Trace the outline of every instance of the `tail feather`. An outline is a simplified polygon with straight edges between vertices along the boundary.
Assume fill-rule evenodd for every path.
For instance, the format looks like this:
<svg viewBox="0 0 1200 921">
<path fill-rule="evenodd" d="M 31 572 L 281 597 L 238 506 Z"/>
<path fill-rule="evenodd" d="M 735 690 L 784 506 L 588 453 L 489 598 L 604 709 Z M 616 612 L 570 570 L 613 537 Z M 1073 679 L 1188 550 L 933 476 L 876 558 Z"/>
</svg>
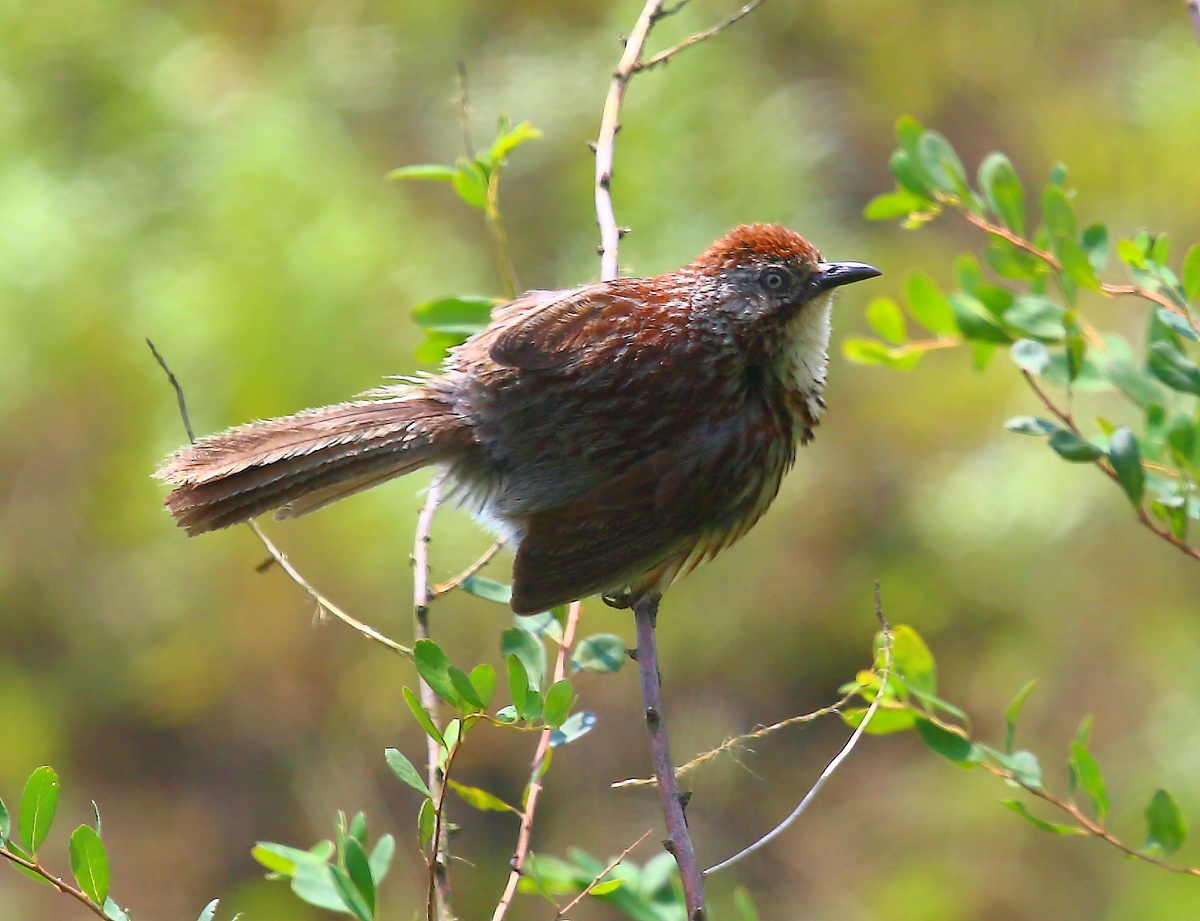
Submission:
<svg viewBox="0 0 1200 921">
<path fill-rule="evenodd" d="M 175 487 L 166 499 L 165 506 L 191 535 L 240 523 L 272 509 L 285 517 L 305 514 L 331 502 L 432 463 L 448 461 L 472 442 L 466 421 L 446 402 L 426 390 L 415 390 L 387 399 L 357 401 L 305 411 L 291 416 L 244 425 L 198 441 L 168 458 L 156 475 Z"/>
</svg>

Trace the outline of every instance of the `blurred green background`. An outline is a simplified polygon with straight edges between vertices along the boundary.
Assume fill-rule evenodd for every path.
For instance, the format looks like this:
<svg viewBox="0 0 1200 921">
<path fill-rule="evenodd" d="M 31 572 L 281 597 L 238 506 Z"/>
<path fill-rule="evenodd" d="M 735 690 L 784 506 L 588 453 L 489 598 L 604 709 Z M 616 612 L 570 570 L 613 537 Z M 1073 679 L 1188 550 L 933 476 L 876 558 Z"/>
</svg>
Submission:
<svg viewBox="0 0 1200 921">
<path fill-rule="evenodd" d="M 416 368 L 410 307 L 437 296 L 500 290 L 483 221 L 438 184 L 387 184 L 384 172 L 401 164 L 451 160 L 462 151 L 454 68 L 467 63 L 479 146 L 501 112 L 539 125 L 546 137 L 517 151 L 502 181 L 502 202 L 524 287 L 570 286 L 597 277 L 589 140 L 637 2 L 443 2 L 7 0 L 0 7 L 0 790 L 11 808 L 30 769 L 52 762 L 64 779 L 58 831 L 43 854 L 65 874 L 65 831 L 102 807 L 118 901 L 142 918 L 193 918 L 212 896 L 251 921 L 318 917 L 278 883 L 265 882 L 248 854 L 256 839 L 306 845 L 329 832 L 334 809 L 367 810 L 374 835 L 392 829 L 402 841 L 384 896 L 392 918 L 408 918 L 423 896 L 412 830 L 417 798 L 386 772 L 381 749 L 394 744 L 418 759 L 422 741 L 399 695 L 412 670 L 338 625 L 313 624 L 312 606 L 281 573 L 255 574 L 264 553 L 245 528 L 188 541 L 167 518 L 151 470 L 184 439 L 173 396 L 142 340 L 151 337 L 182 379 L 199 432 L 341 399 Z M 954 352 L 933 356 L 909 375 L 832 361 L 828 416 L 766 519 L 747 539 L 671 591 L 660 622 L 672 743 L 681 759 L 738 732 L 825 704 L 870 658 L 872 580 L 880 578 L 889 619 L 914 624 L 939 655 L 942 695 L 970 710 L 981 738 L 1000 739 L 1004 703 L 1029 678 L 1039 679 L 1019 740 L 1042 755 L 1051 784 L 1065 790 L 1064 748 L 1082 715 L 1095 713 L 1094 749 L 1109 777 L 1117 832 L 1140 845 L 1142 804 L 1163 784 L 1200 823 L 1200 648 L 1195 565 L 1133 524 L 1125 498 L 1091 469 L 1065 466 L 1039 443 L 1003 432 L 1002 420 L 1036 408 L 1001 357 L 983 374 Z M 886 166 L 895 116 L 906 111 L 947 134 L 972 169 L 988 149 L 1005 149 L 1032 188 L 1059 158 L 1069 165 L 1082 219 L 1171 232 L 1178 252 L 1200 236 L 1200 51 L 1181 2 L 990 0 L 775 0 L 725 34 L 633 82 L 625 110 L 614 185 L 626 272 L 651 274 L 681 265 L 734 223 L 781 220 L 814 239 L 828 258 L 872 261 L 886 276 L 843 295 L 834 337 L 863 331 L 866 299 L 899 290 L 906 271 L 921 268 L 948 282 L 950 256 L 978 242 L 956 218 L 917 235 L 860 219 L 863 203 L 892 184 Z M 891 921 L 1193 919 L 1200 915 L 1200 883 L 1130 862 L 1094 841 L 1042 836 L 996 804 L 1013 793 L 983 774 L 956 770 L 905 736 L 867 739 L 806 816 L 775 845 L 710 883 L 718 919 L 736 883 L 750 887 L 764 917 Z M 608 789 L 648 766 L 633 672 L 581 678 L 580 695 L 601 720 L 589 737 L 557 753 L 535 835 L 537 851 L 616 853 L 658 819 L 655 794 Z M 410 635 L 409 545 L 424 479 L 414 476 L 300 521 L 266 525 L 310 579 L 348 609 L 403 641 Z M 833 720 L 780 734 L 697 775 L 690 817 L 703 863 L 721 859 L 774 825 L 803 794 L 847 733 Z M 516 821 L 458 806 L 455 881 L 461 916 L 481 918 L 499 896 Z M 503 609 L 458 595 L 436 606 L 434 632 L 458 664 L 497 661 Z M 533 740 L 492 731 L 463 754 L 460 779 L 517 798 Z M 86 917 L 64 898 L 0 867 L 0 919 L 22 921 Z M 463 515 L 443 512 L 432 543 L 434 579 L 455 573 L 489 542 Z M 656 48 L 715 22 L 731 5 L 697 0 L 659 26 Z M 633 635 L 629 615 L 589 602 L 583 629 Z M 1105 304 L 1099 321 L 1139 337 L 1142 308 Z M 550 918 L 551 908 L 524 896 L 513 918 Z M 586 905 L 578 918 L 613 917 Z"/>
</svg>

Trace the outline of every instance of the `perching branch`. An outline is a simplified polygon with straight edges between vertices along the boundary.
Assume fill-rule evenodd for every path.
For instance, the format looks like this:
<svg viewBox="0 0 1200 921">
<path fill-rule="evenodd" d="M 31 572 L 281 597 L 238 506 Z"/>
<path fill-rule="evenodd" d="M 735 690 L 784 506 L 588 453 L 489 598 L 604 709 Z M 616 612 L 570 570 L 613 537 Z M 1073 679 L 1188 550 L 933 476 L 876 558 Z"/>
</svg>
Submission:
<svg viewBox="0 0 1200 921">
<path fill-rule="evenodd" d="M 637 640 L 636 658 L 647 729 L 650 739 L 654 769 L 667 831 L 663 847 L 674 856 L 679 869 L 689 921 L 704 921 L 706 914 L 703 879 L 687 825 L 685 813 L 686 796 L 681 794 L 671 758 L 661 700 L 661 687 L 655 634 L 659 596 L 651 594 L 634 605 Z"/>
<path fill-rule="evenodd" d="M 541 781 L 545 768 L 553 728 L 547 727 L 541 731 L 535 753 L 530 766 L 530 775 L 522 801 L 524 805 L 521 815 L 516 848 L 510 862 L 510 873 L 504 890 L 492 915 L 492 921 L 503 921 L 517 889 L 529 851 L 533 824 L 542 785 Z M 555 662 L 552 684 L 562 680 L 566 673 L 566 663 L 569 657 L 582 608 L 581 603 L 576 601 L 569 606 L 566 621 Z"/>
<path fill-rule="evenodd" d="M 765 846 L 781 834 L 804 812 L 820 790 L 858 743 L 879 707 L 889 680 L 892 663 L 892 632 L 883 614 L 878 581 L 875 585 L 875 613 L 880 622 L 883 641 L 883 665 L 880 674 L 880 692 L 875 695 L 861 721 L 845 745 L 831 761 L 791 814 L 767 834 L 737 853 L 703 872 L 707 875 L 729 867 Z"/>
</svg>

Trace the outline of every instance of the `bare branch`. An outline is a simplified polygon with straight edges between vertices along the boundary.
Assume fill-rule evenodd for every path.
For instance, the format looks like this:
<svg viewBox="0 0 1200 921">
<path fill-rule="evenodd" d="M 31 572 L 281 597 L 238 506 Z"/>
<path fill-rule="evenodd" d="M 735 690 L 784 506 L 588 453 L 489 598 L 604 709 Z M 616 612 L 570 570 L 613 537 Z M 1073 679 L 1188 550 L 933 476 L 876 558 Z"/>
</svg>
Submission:
<svg viewBox="0 0 1200 921">
<path fill-rule="evenodd" d="M 629 81 L 639 65 L 647 37 L 654 24 L 662 15 L 662 0 L 647 0 L 629 36 L 625 41 L 625 48 L 612 79 L 603 109 L 601 123 L 595 147 L 596 166 L 594 195 L 597 218 L 601 233 L 601 281 L 613 280 L 619 275 L 618 250 L 621 231 L 616 222 L 610 187 L 612 181 L 615 137 L 619 127 L 620 110 Z"/>
<path fill-rule="evenodd" d="M 751 0 L 740 9 L 712 27 L 696 34 L 657 54 L 637 66 L 637 71 L 643 71 L 664 63 L 682 51 L 690 47 L 713 37 L 731 26 L 754 11 L 765 0 Z M 669 12 L 676 12 L 675 8 Z"/>
<path fill-rule="evenodd" d="M 445 774 L 440 765 L 441 748 L 437 740 L 427 735 L 427 781 L 433 802 L 437 805 L 435 829 L 428 865 L 429 877 L 427 915 L 428 921 L 449 921 L 453 918 L 449 864 L 448 836 L 442 813 L 445 791 Z M 412 554 L 413 584 L 414 642 L 429 638 L 429 604 L 431 597 L 428 586 L 428 548 L 433 518 L 440 500 L 440 490 L 446 473 L 439 473 L 431 484 L 418 517 Z M 423 677 L 418 677 L 419 697 L 422 706 L 435 722 L 440 700 Z"/>
<path fill-rule="evenodd" d="M 884 617 L 880 597 L 879 582 L 875 584 L 875 611 L 881 625 L 884 661 L 880 676 L 880 691 L 876 694 L 858 726 L 845 745 L 828 765 L 792 813 L 768 833 L 741 851 L 703 872 L 708 875 L 731 866 L 765 846 L 781 834 L 804 812 L 826 782 L 848 756 L 861 738 L 883 699 L 891 670 L 893 637 L 889 625 Z"/>
<path fill-rule="evenodd" d="M 453 591 L 486 566 L 504 546 L 504 540 L 498 540 L 477 560 L 460 573 L 448 581 L 433 586 L 429 593 L 431 600 Z"/>
</svg>

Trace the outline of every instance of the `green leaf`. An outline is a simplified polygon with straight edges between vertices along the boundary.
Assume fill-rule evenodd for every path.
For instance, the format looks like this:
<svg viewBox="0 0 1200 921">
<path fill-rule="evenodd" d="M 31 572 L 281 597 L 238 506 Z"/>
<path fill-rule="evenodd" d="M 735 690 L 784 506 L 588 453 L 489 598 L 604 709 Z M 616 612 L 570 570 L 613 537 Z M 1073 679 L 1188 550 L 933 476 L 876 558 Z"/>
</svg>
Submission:
<svg viewBox="0 0 1200 921">
<path fill-rule="evenodd" d="M 1058 429 L 1049 436 L 1049 446 L 1065 460 L 1074 463 L 1080 463 L 1093 462 L 1104 454 L 1100 448 L 1090 442 L 1085 441 L 1069 431 L 1062 429 Z"/>
<path fill-rule="evenodd" d="M 884 297 L 877 297 L 871 301 L 866 310 L 867 319 L 874 331 L 883 339 L 894 345 L 900 345 L 906 342 L 908 338 L 903 317 L 899 308 L 892 299 Z"/>
<path fill-rule="evenodd" d="M 418 836 L 421 849 L 425 850 L 430 846 L 436 827 L 436 808 L 431 798 L 427 799 L 422 804 L 418 817 Z"/>
<path fill-rule="evenodd" d="M 11 825 L 11 821 L 9 813 L 3 801 L 4 800 L 0 800 L 0 846 L 2 846 L 8 841 Z"/>
<path fill-rule="evenodd" d="M 983 254 L 986 262 L 997 274 L 1008 279 L 1031 281 L 1044 274 L 1047 270 L 1046 264 L 1038 258 L 1003 239 L 993 238 L 987 245 Z"/>
<path fill-rule="evenodd" d="M 916 729 L 924 744 L 933 751 L 950 761 L 959 763 L 979 761 L 979 753 L 975 744 L 968 738 L 963 735 L 944 728 L 924 718 L 916 718 Z"/>
<path fill-rule="evenodd" d="M 1066 336 L 1064 321 L 1065 309 L 1062 305 L 1046 299 L 1031 295 L 1021 295 L 1016 297 L 1011 307 L 1004 311 L 1003 316 L 1005 323 L 1032 338 L 1047 340 L 1060 340 Z"/>
<path fill-rule="evenodd" d="M 376 900 L 375 883 L 367 856 L 360 841 L 352 837 L 346 840 L 342 856 L 347 874 L 356 891 L 360 895 L 368 910 L 368 921 L 374 916 Z"/>
<path fill-rule="evenodd" d="M 1109 244 L 1109 236 L 1107 228 L 1102 224 L 1097 223 L 1091 225 L 1085 229 L 1081 237 L 1081 245 L 1096 272 L 1102 272 L 1107 265 Z"/>
<path fill-rule="evenodd" d="M 425 797 L 430 797 L 431 793 L 424 779 L 414 765 L 398 749 L 388 747 L 385 751 L 385 762 L 401 781 Z"/>
<path fill-rule="evenodd" d="M 910 710 L 889 708 L 880 706 L 872 717 L 865 731 L 869 735 L 885 735 L 903 731 L 913 728 L 917 720 L 916 714 Z M 841 712 L 842 720 L 852 728 L 857 728 L 862 722 L 869 708 L 849 708 Z"/>
<path fill-rule="evenodd" d="M 1058 430 L 1058 426 L 1051 422 L 1030 416 L 1016 416 L 1004 423 L 1004 428 L 1015 433 L 1034 436 L 1047 436 Z"/>
<path fill-rule="evenodd" d="M 448 675 L 453 686 L 463 702 L 476 712 L 486 709 L 486 705 L 474 687 L 470 677 L 460 669 L 452 665 L 448 668 Z"/>
<path fill-rule="evenodd" d="M 923 353 L 891 348 L 884 343 L 876 340 L 851 337 L 842 341 L 842 351 L 847 359 L 858 364 L 883 366 L 903 370 L 911 370 L 920 360 Z"/>
<path fill-rule="evenodd" d="M 70 861 L 73 874 L 81 890 L 98 906 L 103 906 L 109 890 L 109 869 L 105 846 L 93 827 L 86 825 L 81 825 L 72 833 L 69 844 Z"/>
<path fill-rule="evenodd" d="M 604 881 L 593 886 L 589 893 L 591 897 L 596 897 L 603 896 L 616 891 L 624 884 L 624 880 L 619 878 Z"/>
<path fill-rule="evenodd" d="M 1153 342 L 1149 347 L 1147 359 L 1147 367 L 1150 373 L 1159 380 L 1176 391 L 1200 395 L 1200 368 L 1186 358 L 1168 343 L 1163 341 Z"/>
<path fill-rule="evenodd" d="M 219 903 L 219 899 L 213 899 L 202 911 L 196 921 L 214 921 L 216 913 Z"/>
<path fill-rule="evenodd" d="M 1117 242 L 1116 249 L 1118 257 L 1125 263 L 1131 267 L 1139 269 L 1146 269 L 1146 259 L 1142 249 L 1132 241 L 1123 239 Z"/>
<path fill-rule="evenodd" d="M 377 841 L 369 857 L 369 865 L 372 877 L 377 885 L 385 879 L 389 871 L 391 862 L 395 849 L 395 838 L 390 834 L 384 834 Z"/>
<path fill-rule="evenodd" d="M 1067 278 L 1082 288 L 1093 290 L 1099 290 L 1100 284 L 1096 274 L 1096 270 L 1084 249 L 1072 239 L 1060 237 L 1055 240 L 1054 247 L 1054 252 Z"/>
<path fill-rule="evenodd" d="M 554 728 L 559 728 L 570 714 L 570 709 L 574 700 L 573 688 L 570 680 L 564 679 L 554 683 L 545 693 L 543 722 Z"/>
<path fill-rule="evenodd" d="M 447 783 L 458 796 L 474 808 L 483 811 L 511 812 L 520 816 L 520 811 L 506 803 L 498 797 L 482 789 L 464 785 L 448 778 Z"/>
<path fill-rule="evenodd" d="M 520 658 L 515 654 L 511 654 L 506 657 L 507 672 L 510 690 L 513 702 L 513 706 L 518 716 L 523 717 L 527 699 L 529 695 L 529 681 L 526 669 Z"/>
<path fill-rule="evenodd" d="M 461 199 L 470 206 L 480 210 L 485 210 L 487 206 L 488 179 L 483 169 L 479 163 L 460 158 L 451 179 L 454 189 Z"/>
<path fill-rule="evenodd" d="M 1104 374 L 1122 394 L 1144 410 L 1155 405 L 1163 406 L 1166 402 L 1166 394 L 1158 383 L 1132 362 L 1122 357 L 1109 357 L 1101 366 Z"/>
<path fill-rule="evenodd" d="M 1003 806 L 1018 814 L 1036 828 L 1040 830 L 1051 834 L 1064 835 L 1085 834 L 1085 829 L 1046 821 L 1031 815 L 1024 803 L 1016 800 L 1007 800 L 1000 802 Z"/>
<path fill-rule="evenodd" d="M 422 639 L 415 643 L 413 651 L 415 664 L 420 675 L 434 692 L 444 700 L 454 706 L 458 706 L 462 699 L 449 676 L 450 662 L 443 650 L 432 640 Z"/>
<path fill-rule="evenodd" d="M 477 666 L 471 671 L 469 677 L 472 685 L 475 689 L 484 707 L 490 706 L 494 693 L 496 678 L 495 669 L 490 665 L 485 663 Z"/>
<path fill-rule="evenodd" d="M 452 181 L 456 171 L 454 167 L 440 164 L 423 164 L 402 167 L 392 170 L 385 175 L 388 180 L 419 180 L 442 181 L 448 182 Z"/>
<path fill-rule="evenodd" d="M 998 216 L 1004 225 L 1015 233 L 1023 236 L 1025 227 L 1025 212 L 1023 187 L 1020 180 L 1007 157 L 998 152 L 992 152 L 983 159 L 978 170 L 978 179 L 980 188 L 990 209 Z"/>
<path fill-rule="evenodd" d="M 959 328 L 949 302 L 930 276 L 921 272 L 908 274 L 904 287 L 904 295 L 909 310 L 916 321 L 939 337 L 953 337 L 959 335 Z"/>
<path fill-rule="evenodd" d="M 611 634 L 595 634 L 584 639 L 576 645 L 572 655 L 571 663 L 573 672 L 586 671 L 609 673 L 619 671 L 628 657 L 625 641 L 619 636 Z"/>
<path fill-rule="evenodd" d="M 1011 754 L 1014 746 L 1016 725 L 1021 712 L 1029 696 L 1036 684 L 1036 679 L 1027 682 L 1016 694 L 1005 709 L 1006 732 L 1005 753 Z"/>
<path fill-rule="evenodd" d="M 1182 463 L 1186 463 L 1191 460 L 1196 446 L 1196 429 L 1190 417 L 1180 414 L 1172 419 L 1167 436 L 1168 445 Z M 0 840 L 4 838 L 2 826 L 0 827 Z"/>
<path fill-rule="evenodd" d="M 734 890 L 734 896 L 733 901 L 738 914 L 738 921 L 761 921 L 760 916 L 747 890 L 744 887 L 740 886 Z"/>
<path fill-rule="evenodd" d="M 1017 367 L 1035 376 L 1039 375 L 1049 365 L 1051 358 L 1049 351 L 1043 343 L 1030 339 L 1021 339 L 1014 343 L 1011 348 L 1010 353 L 1012 360 Z"/>
<path fill-rule="evenodd" d="M 492 298 L 470 295 L 454 296 L 421 303 L 412 309 L 411 316 L 417 325 L 428 331 L 459 336 L 470 336 L 482 330 L 490 322 L 491 312 L 496 303 Z"/>
<path fill-rule="evenodd" d="M 936 695 L 937 686 L 936 665 L 933 655 L 921 637 L 911 626 L 901 624 L 893 628 L 892 655 L 893 671 L 910 687 L 928 695 Z"/>
<path fill-rule="evenodd" d="M 313 852 L 269 842 L 258 842 L 251 852 L 251 857 L 266 869 L 274 873 L 289 877 L 293 876 L 299 865 L 325 865 L 325 859 Z"/>
<path fill-rule="evenodd" d="M 535 690 L 540 690 L 546 667 L 545 649 L 541 641 L 530 632 L 520 627 L 514 627 L 504 631 L 501 636 L 501 654 L 505 656 L 516 655 L 521 661 L 529 680 L 529 686 Z"/>
<path fill-rule="evenodd" d="M 33 771 L 25 785 L 21 802 L 19 817 L 19 833 L 21 841 L 26 845 L 31 855 L 36 857 L 38 849 L 44 841 L 49 831 L 55 815 L 59 788 L 59 780 L 55 771 L 49 766 L 42 766 Z"/>
<path fill-rule="evenodd" d="M 560 727 L 552 732 L 549 744 L 553 749 L 575 741 L 590 732 L 597 722 L 597 718 L 594 713 L 587 711 L 578 711 L 562 723 Z"/>
<path fill-rule="evenodd" d="M 363 895 L 357 888 L 347 871 L 338 865 L 333 865 L 328 868 L 330 877 L 335 891 L 350 914 L 362 921 L 373 921 L 373 914 Z"/>
<path fill-rule="evenodd" d="M 927 201 L 932 200 L 932 194 L 928 180 L 915 157 L 904 150 L 895 150 L 889 160 L 889 166 L 899 185 L 902 189 L 916 198 Z"/>
<path fill-rule="evenodd" d="M 462 334 L 441 333 L 426 331 L 424 340 L 420 342 L 414 350 L 414 356 L 419 363 L 430 365 L 437 365 L 442 363 L 451 349 L 463 343 L 468 337 Z"/>
<path fill-rule="evenodd" d="M 304 902 L 327 910 L 348 913 L 344 900 L 335 885 L 331 866 L 324 862 L 316 864 L 297 864 L 295 874 L 291 879 L 291 888 L 294 894 Z"/>
<path fill-rule="evenodd" d="M 1010 344 L 1014 338 L 1003 329 L 991 313 L 978 298 L 961 292 L 954 292 L 949 300 L 957 326 L 964 338 L 972 341 L 1003 344 Z"/>
<path fill-rule="evenodd" d="M 1107 815 L 1109 806 L 1107 791 L 1098 763 L 1085 744 L 1079 741 L 1073 741 L 1070 746 L 1069 764 L 1080 789 L 1086 794 L 1093 804 L 1098 820 L 1102 825 Z"/>
<path fill-rule="evenodd" d="M 433 720 L 431 715 L 425 710 L 418 697 L 411 689 L 405 686 L 402 690 L 404 698 L 418 723 L 427 734 L 445 748 L 446 742 Z"/>
<path fill-rule="evenodd" d="M 1142 464 L 1137 439 L 1128 428 L 1120 427 L 1109 438 L 1108 456 L 1119 483 L 1135 507 L 1140 505 L 1144 493 L 1145 481 L 1145 474 Z"/>
<path fill-rule="evenodd" d="M 966 189 L 966 175 L 959 157 L 947 139 L 938 132 L 927 130 L 921 136 L 916 147 L 920 164 L 937 189 L 945 194 L 961 198 Z"/>
<path fill-rule="evenodd" d="M 873 198 L 865 207 L 863 213 L 864 218 L 868 220 L 889 220 L 904 217 L 927 208 L 930 203 L 927 198 L 915 195 L 906 188 L 898 187 L 894 192 L 884 193 Z"/>
<path fill-rule="evenodd" d="M 490 160 L 493 164 L 502 164 L 510 153 L 519 146 L 527 141 L 541 139 L 544 134 L 527 120 L 518 124 L 509 130 L 501 132 L 493 142 L 487 153 Z"/>
<path fill-rule="evenodd" d="M 1043 219 L 1051 235 L 1073 240 L 1076 234 L 1076 219 L 1073 206 L 1065 191 L 1061 187 L 1054 185 L 1048 185 L 1044 190 L 1042 199 Z"/>
<path fill-rule="evenodd" d="M 110 896 L 105 902 L 103 907 L 104 917 L 108 921 L 131 921 L 129 915 L 114 902 Z"/>
<path fill-rule="evenodd" d="M 463 580 L 460 587 L 468 593 L 486 600 L 508 606 L 511 601 L 512 591 L 511 586 L 483 577 L 473 575 Z"/>
<path fill-rule="evenodd" d="M 1007 755 L 984 746 L 980 746 L 981 751 L 998 765 L 1012 774 L 1016 782 L 1024 786 L 1034 789 L 1039 789 L 1043 787 L 1042 773 L 1039 761 L 1033 753 L 1026 751 L 1017 751 Z"/>
<path fill-rule="evenodd" d="M 1145 809 L 1145 815 L 1148 827 L 1148 833 L 1145 847 L 1146 851 L 1157 850 L 1168 855 L 1175 853 L 1185 842 L 1187 835 L 1187 826 L 1180 808 L 1171 794 L 1164 789 L 1157 789 Z"/>
<path fill-rule="evenodd" d="M 1150 258 L 1160 266 L 1166 266 L 1169 259 L 1169 236 L 1165 233 L 1161 233 L 1154 239 L 1150 253 Z"/>
<path fill-rule="evenodd" d="M 1182 266 L 1182 287 L 1187 298 L 1192 301 L 1200 300 L 1200 244 L 1194 244 L 1187 252 L 1184 258 Z"/>
</svg>

